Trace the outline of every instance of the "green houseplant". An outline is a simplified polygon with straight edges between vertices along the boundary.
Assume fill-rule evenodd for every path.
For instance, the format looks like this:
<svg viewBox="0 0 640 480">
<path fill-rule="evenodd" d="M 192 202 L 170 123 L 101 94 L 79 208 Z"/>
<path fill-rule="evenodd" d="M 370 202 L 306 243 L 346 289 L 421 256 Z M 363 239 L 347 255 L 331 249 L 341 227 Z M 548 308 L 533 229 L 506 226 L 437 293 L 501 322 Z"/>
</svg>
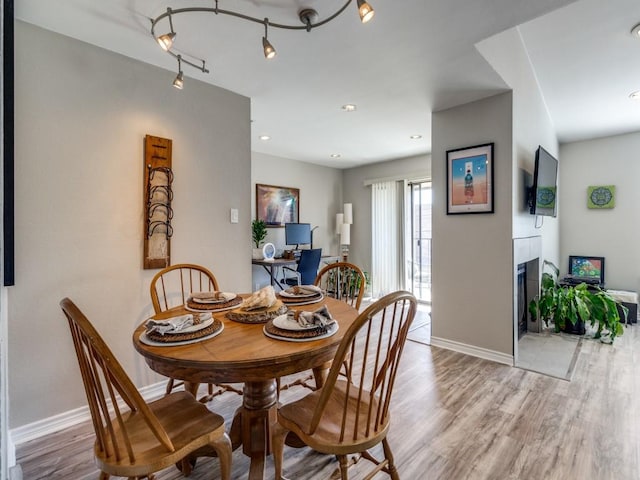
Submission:
<svg viewBox="0 0 640 480">
<path fill-rule="evenodd" d="M 529 311 L 532 316 L 545 322 L 546 327 L 552 320 L 556 332 L 567 329 L 569 325 L 574 326 L 581 321 L 589 322 L 591 326 L 597 326 L 595 338 L 605 338 L 613 342 L 616 336 L 622 335 L 624 331 L 618 311 L 618 304 L 605 290 L 582 283 L 574 286 L 568 285 L 560 285 L 558 281 L 559 269 L 552 262 L 545 260 L 543 264 L 543 270 L 540 295 L 533 299 L 529 305 Z M 626 318 L 628 310 L 625 306 L 620 307 Z M 544 267 L 549 267 L 551 272 L 544 271 Z"/>
<path fill-rule="evenodd" d="M 267 235 L 267 231 L 266 224 L 263 220 L 256 220 L 258 219 L 252 221 L 252 239 L 254 243 L 256 248 L 259 248 L 261 243 L 263 242 Z"/>
</svg>

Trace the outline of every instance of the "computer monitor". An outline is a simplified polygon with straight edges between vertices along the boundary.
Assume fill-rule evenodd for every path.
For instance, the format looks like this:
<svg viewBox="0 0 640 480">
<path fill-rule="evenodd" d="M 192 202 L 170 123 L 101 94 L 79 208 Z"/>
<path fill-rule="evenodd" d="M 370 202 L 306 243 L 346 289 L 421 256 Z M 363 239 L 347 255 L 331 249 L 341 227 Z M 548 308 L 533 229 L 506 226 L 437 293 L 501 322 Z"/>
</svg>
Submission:
<svg viewBox="0 0 640 480">
<path fill-rule="evenodd" d="M 605 279 L 605 258 L 596 256 L 579 256 L 573 255 L 569 257 L 569 267 L 568 272 L 571 277 L 575 279 L 583 279 L 592 283 L 598 278 L 600 284 L 604 285 Z"/>
<path fill-rule="evenodd" d="M 297 249 L 299 245 L 311 244 L 311 229 L 309 223 L 285 223 L 285 241 L 286 245 L 293 246 Z"/>
</svg>

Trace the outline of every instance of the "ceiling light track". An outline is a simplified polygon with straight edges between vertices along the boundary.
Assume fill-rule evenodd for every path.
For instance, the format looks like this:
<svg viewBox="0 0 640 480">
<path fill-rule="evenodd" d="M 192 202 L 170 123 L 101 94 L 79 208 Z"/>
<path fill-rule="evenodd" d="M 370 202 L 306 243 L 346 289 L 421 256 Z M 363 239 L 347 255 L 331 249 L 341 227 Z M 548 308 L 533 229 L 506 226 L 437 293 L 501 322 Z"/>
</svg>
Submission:
<svg viewBox="0 0 640 480">
<path fill-rule="evenodd" d="M 173 17 L 185 13 L 212 13 L 216 15 L 220 14 L 235 17 L 239 19 L 263 25 L 264 33 L 262 40 L 263 51 L 266 59 L 273 59 L 276 55 L 276 50 L 268 39 L 268 28 L 274 28 L 312 32 L 310 31 L 328 23 L 340 15 L 354 0 L 348 0 L 336 11 L 325 19 L 318 21 L 318 14 L 313 8 L 303 8 L 297 13 L 302 25 L 295 25 L 271 22 L 268 18 L 258 18 L 235 11 L 219 8 L 218 0 L 215 0 L 215 7 L 189 7 L 174 9 L 168 7 L 166 12 L 151 20 L 151 34 L 156 40 L 162 49 L 178 60 L 180 69 L 181 64 L 186 64 L 205 73 L 209 73 L 204 60 L 200 60 L 202 65 L 190 61 L 171 51 L 175 40 L 178 36 L 174 29 L 173 22 Z M 374 9 L 364 0 L 355 0 L 362 24 L 368 22 L 374 16 Z M 169 23 L 169 32 L 160 35 L 156 35 L 156 29 L 165 18 Z"/>
</svg>

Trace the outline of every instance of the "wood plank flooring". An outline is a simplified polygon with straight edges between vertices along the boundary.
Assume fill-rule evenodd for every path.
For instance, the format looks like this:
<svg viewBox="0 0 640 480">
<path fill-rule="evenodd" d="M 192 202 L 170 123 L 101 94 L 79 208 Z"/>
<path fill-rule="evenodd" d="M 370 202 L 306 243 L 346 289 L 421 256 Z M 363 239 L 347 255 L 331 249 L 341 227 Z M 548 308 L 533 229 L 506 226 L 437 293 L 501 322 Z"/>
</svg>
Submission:
<svg viewBox="0 0 640 480">
<path fill-rule="evenodd" d="M 584 341 L 571 382 L 408 341 L 402 361 L 402 373 L 396 384 L 390 438 L 401 479 L 485 480 L 636 480 L 640 478 L 640 370 L 636 366 L 640 360 L 640 326 L 631 326 L 611 347 L 592 340 Z M 52 479 L 98 479 L 92 458 L 93 433 L 88 423 L 18 446 L 17 457 L 25 480 Z M 288 479 L 304 480 L 336 478 L 336 459 L 305 449 L 286 448 L 284 472 Z M 230 419 L 241 398 L 237 395 L 226 394 L 211 401 L 210 407 Z M 201 459 L 190 477 L 195 480 L 220 478 L 216 459 Z M 248 460 L 239 449 L 233 455 L 233 479 L 246 479 Z M 362 459 L 350 467 L 350 479 L 361 480 L 370 464 Z M 182 478 L 177 469 L 171 468 L 157 474 L 157 480 L 172 480 Z M 297 387 L 282 394 L 283 403 L 307 391 Z M 265 478 L 273 478 L 272 464 L 268 461 Z"/>
</svg>

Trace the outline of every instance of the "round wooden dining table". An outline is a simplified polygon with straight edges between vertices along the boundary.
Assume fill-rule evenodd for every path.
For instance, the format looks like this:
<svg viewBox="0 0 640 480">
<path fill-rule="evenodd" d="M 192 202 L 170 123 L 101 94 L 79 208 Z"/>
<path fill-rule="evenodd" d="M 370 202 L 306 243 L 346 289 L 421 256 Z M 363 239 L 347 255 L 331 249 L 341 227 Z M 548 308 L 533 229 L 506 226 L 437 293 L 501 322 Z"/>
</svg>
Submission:
<svg viewBox="0 0 640 480">
<path fill-rule="evenodd" d="M 225 327 L 220 334 L 212 338 L 185 345 L 169 346 L 149 346 L 139 339 L 146 328 L 141 324 L 133 334 L 134 347 L 144 358 L 151 369 L 163 375 L 184 381 L 187 389 L 194 393 L 200 383 L 243 383 L 243 402 L 235 416 L 229 433 L 234 449 L 242 445 L 244 454 L 251 458 L 248 479 L 255 480 L 264 478 L 265 457 L 270 454 L 270 424 L 276 421 L 277 395 L 276 378 L 313 368 L 317 381 L 321 382 L 344 334 L 358 315 L 358 311 L 344 302 L 326 296 L 321 302 L 290 308 L 294 309 L 312 311 L 325 304 L 340 326 L 334 335 L 318 340 L 299 342 L 280 340 L 267 337 L 263 332 L 264 324 L 239 323 L 226 318 L 226 312 L 214 313 L 214 317 L 222 321 Z M 170 314 L 164 313 L 152 317 L 158 319 L 179 314 L 179 310 L 173 309 Z"/>
</svg>

